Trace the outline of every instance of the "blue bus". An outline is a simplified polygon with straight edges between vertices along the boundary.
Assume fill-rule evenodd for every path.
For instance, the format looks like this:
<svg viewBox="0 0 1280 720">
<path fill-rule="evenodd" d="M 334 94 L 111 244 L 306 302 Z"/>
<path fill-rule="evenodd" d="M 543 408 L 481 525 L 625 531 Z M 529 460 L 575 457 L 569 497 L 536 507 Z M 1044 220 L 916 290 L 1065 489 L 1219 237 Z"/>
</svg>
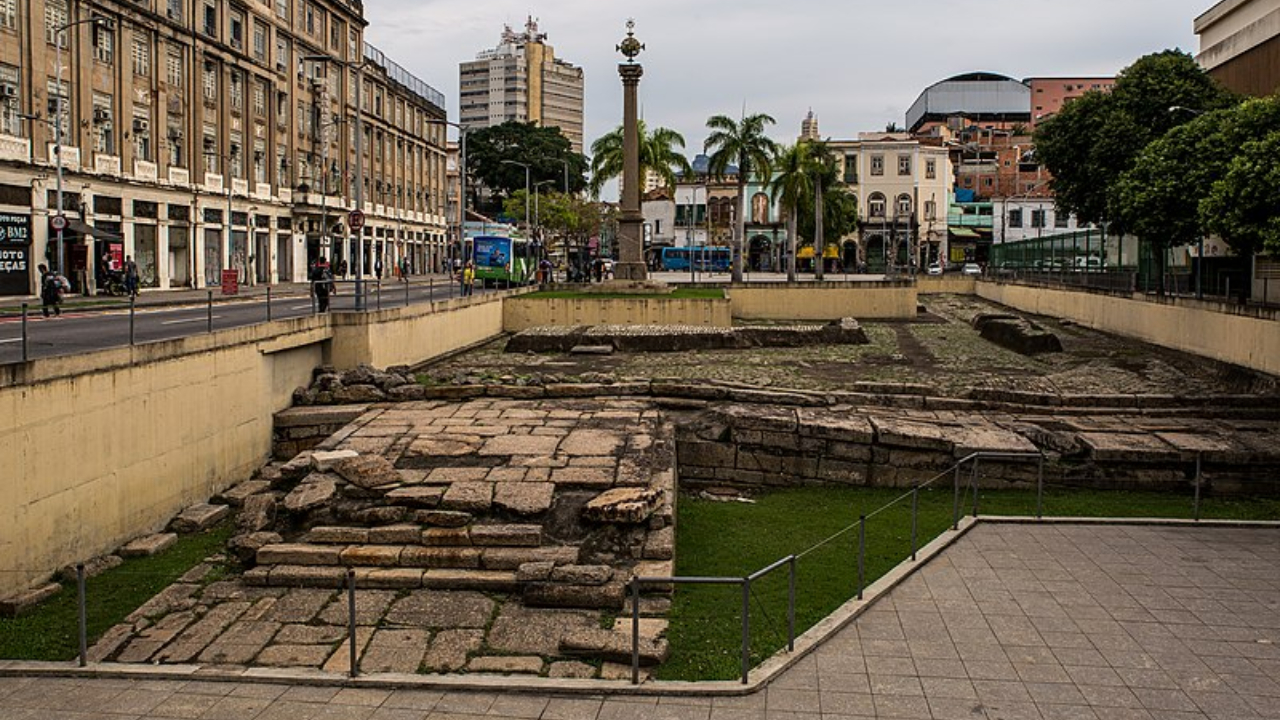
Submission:
<svg viewBox="0 0 1280 720">
<path fill-rule="evenodd" d="M 532 282 L 536 270 L 537 260 L 533 255 L 530 242 L 526 239 L 489 236 L 479 236 L 469 239 L 475 263 L 475 276 L 478 281 L 487 286 L 502 283 L 517 285 Z"/>
<path fill-rule="evenodd" d="M 690 271 L 691 260 L 698 271 L 727 272 L 731 266 L 731 249 L 726 247 L 700 247 L 698 248 L 664 248 L 661 253 L 660 262 L 662 269 L 669 271 Z"/>
</svg>

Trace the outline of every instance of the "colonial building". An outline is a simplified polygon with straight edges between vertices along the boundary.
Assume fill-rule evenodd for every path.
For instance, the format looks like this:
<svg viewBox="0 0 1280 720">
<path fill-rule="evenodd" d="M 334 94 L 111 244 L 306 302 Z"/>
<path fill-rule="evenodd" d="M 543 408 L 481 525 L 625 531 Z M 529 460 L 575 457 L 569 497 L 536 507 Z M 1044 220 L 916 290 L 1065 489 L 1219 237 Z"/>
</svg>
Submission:
<svg viewBox="0 0 1280 720">
<path fill-rule="evenodd" d="M 445 244 L 444 127 L 429 122 L 445 118 L 443 96 L 363 42 L 364 12 L 359 0 L 274 0 L 243 5 L 212 0 L 31 0 L 0 6 L 0 215 L 26 226 L 25 243 L 14 242 L 10 231 L 1 252 L 24 262 L 0 264 L 0 293 L 34 292 L 38 261 L 64 266 L 77 290 L 92 291 L 104 255 L 114 265 L 128 255 L 138 261 L 143 288 L 203 287 L 221 282 L 224 271 L 234 270 L 241 283 L 304 280 L 308 262 L 323 253 L 353 258 L 354 239 L 344 223 L 357 195 L 355 115 L 361 111 L 364 134 L 363 202 L 366 269 L 394 266 L 403 256 L 420 271 Z M 61 259 L 51 217 L 57 215 L 57 126 L 61 129 L 63 211 L 67 219 Z"/>
<path fill-rule="evenodd" d="M 557 127 L 570 141 L 574 152 L 583 152 L 583 115 L 584 77 L 582 69 L 556 57 L 552 46 L 545 42 L 547 35 L 539 31 L 537 22 L 530 16 L 522 33 L 517 33 L 509 26 L 505 27 L 497 47 L 479 53 L 475 60 L 460 65 L 460 123 L 468 129 L 491 127 L 510 121 L 533 122 L 546 127 Z"/>
</svg>

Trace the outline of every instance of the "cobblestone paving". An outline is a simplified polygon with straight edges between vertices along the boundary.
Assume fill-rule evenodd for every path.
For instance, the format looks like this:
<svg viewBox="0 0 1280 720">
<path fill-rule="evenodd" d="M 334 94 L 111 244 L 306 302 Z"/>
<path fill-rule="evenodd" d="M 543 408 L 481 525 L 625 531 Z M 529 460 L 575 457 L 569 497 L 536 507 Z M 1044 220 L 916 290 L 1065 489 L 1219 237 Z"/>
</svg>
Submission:
<svg viewBox="0 0 1280 720">
<path fill-rule="evenodd" d="M 969 323 L 979 313 L 1013 313 L 1009 309 L 969 296 L 923 296 L 921 301 L 942 322 L 894 323 L 862 322 L 871 344 L 703 351 L 651 354 L 619 354 L 604 356 L 504 354 L 505 341 L 496 342 L 432 368 L 430 375 L 445 382 L 470 376 L 520 376 L 535 373 L 567 376 L 603 372 L 620 377 L 662 377 L 729 381 L 764 386 L 817 390 L 850 389 L 858 381 L 924 383 L 955 395 L 973 386 L 1044 393 L 1093 394 L 1157 394 L 1175 392 L 1191 395 L 1277 391 L 1277 380 L 1220 363 L 1046 318 L 1032 318 L 1060 337 L 1065 352 L 1028 357 L 1000 347 L 980 337 Z"/>
<path fill-rule="evenodd" d="M 236 683 L 0 678 L 0 719 L 118 720 L 124 718 L 434 720 L 477 720 L 481 718 L 541 718 L 545 720 L 830 720 L 860 718 L 1023 720 L 1244 720 L 1280 716 L 1280 531 L 1264 529 L 996 525 L 979 526 L 762 692 L 743 697 L 608 697 L 330 688 Z"/>
</svg>

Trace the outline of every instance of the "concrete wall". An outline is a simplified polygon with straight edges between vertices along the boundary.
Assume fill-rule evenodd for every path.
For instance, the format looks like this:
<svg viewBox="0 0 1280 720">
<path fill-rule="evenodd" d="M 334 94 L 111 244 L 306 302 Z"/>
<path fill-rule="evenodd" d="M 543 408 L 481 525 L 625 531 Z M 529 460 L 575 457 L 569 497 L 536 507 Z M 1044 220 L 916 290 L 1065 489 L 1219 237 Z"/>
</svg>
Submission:
<svg viewBox="0 0 1280 720">
<path fill-rule="evenodd" d="M 619 324 L 657 325 L 689 325 L 719 327 L 731 327 L 733 315 L 728 299 L 659 298 L 647 297 L 625 298 L 602 297 L 598 298 L 510 298 L 504 303 L 502 325 L 507 332 L 517 332 L 531 327 L 553 325 L 596 325 Z"/>
<path fill-rule="evenodd" d="M 938 276 L 922 276 L 917 278 L 917 291 L 919 295 L 932 294 L 950 294 L 971 295 L 975 294 L 976 278 L 972 276 L 966 276 L 957 274 Z"/>
<path fill-rule="evenodd" d="M 415 365 L 495 337 L 503 332 L 504 304 L 526 290 L 502 291 L 469 298 L 394 308 L 363 314 L 340 314 L 332 316 L 334 337 L 330 362 L 340 368 L 349 368 L 364 363 L 383 368 L 399 365 Z"/>
<path fill-rule="evenodd" d="M 1221 303 L 1175 298 L 1156 299 L 1143 296 L 1127 297 L 983 281 L 977 284 L 977 294 L 986 299 L 1026 312 L 1072 320 L 1085 326 L 1280 376 L 1280 312 Z"/>
<path fill-rule="evenodd" d="M 909 282 L 839 282 L 818 284 L 798 282 L 794 283 L 764 283 L 732 285 L 728 291 L 732 304 L 733 318 L 745 320 L 817 320 L 826 321 L 849 317 L 860 319 L 915 319 L 917 306 L 917 287 Z"/>
</svg>

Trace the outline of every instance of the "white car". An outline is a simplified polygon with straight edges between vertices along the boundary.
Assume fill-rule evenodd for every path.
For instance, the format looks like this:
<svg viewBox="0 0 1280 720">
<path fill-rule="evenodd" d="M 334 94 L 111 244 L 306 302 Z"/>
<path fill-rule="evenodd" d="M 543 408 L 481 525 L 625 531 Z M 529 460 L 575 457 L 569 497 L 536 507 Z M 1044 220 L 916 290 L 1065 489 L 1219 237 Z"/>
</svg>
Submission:
<svg viewBox="0 0 1280 720">
<path fill-rule="evenodd" d="M 927 270 L 927 274 L 930 276 L 939 276 L 943 274 L 943 266 L 939 263 L 935 262 L 928 265 Z"/>
<path fill-rule="evenodd" d="M 967 263 L 963 265 L 961 272 L 963 275 L 970 276 L 978 276 L 982 274 L 982 268 L 976 263 Z"/>
</svg>

